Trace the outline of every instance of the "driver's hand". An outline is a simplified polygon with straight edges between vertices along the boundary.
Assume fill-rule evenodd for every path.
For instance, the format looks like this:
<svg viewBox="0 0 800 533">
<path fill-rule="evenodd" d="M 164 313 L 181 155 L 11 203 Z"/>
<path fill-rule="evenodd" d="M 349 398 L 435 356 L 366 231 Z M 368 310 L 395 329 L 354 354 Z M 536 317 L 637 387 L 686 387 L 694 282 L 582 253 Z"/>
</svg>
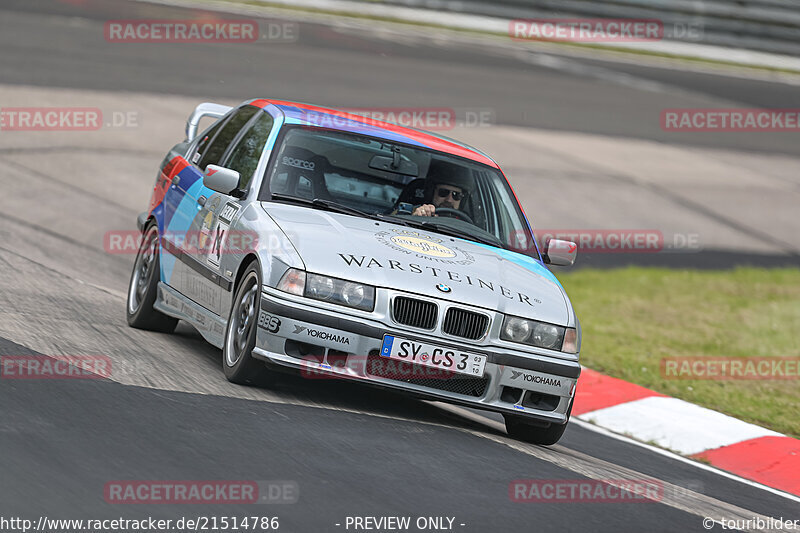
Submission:
<svg viewBox="0 0 800 533">
<path fill-rule="evenodd" d="M 419 216 L 436 216 L 435 213 L 436 207 L 431 204 L 425 204 L 415 208 L 412 212 L 412 215 Z"/>
</svg>

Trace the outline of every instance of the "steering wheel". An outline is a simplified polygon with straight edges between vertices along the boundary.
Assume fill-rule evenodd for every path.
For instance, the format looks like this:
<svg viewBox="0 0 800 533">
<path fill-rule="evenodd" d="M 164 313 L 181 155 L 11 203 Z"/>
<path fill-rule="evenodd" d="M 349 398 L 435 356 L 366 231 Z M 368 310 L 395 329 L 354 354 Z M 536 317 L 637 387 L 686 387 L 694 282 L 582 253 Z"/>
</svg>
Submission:
<svg viewBox="0 0 800 533">
<path fill-rule="evenodd" d="M 435 211 L 436 215 L 442 215 L 462 220 L 470 224 L 475 225 L 473 221 L 467 214 L 460 210 L 451 208 L 443 207 L 437 207 Z"/>
</svg>

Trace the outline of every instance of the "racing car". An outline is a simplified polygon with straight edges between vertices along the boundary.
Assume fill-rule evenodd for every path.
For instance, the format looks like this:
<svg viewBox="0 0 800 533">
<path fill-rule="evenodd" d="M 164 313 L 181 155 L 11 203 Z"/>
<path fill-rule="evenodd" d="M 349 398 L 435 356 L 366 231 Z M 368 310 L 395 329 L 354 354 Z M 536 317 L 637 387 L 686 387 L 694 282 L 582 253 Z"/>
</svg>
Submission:
<svg viewBox="0 0 800 533">
<path fill-rule="evenodd" d="M 480 151 L 445 137 L 343 111 L 276 99 L 253 99 L 234 108 L 206 102 L 197 106 L 186 123 L 186 138 L 172 148 L 162 162 L 147 210 L 137 217 L 141 240 L 129 284 L 126 315 L 130 327 L 171 333 L 180 319 L 194 326 L 207 341 L 222 350 L 222 367 L 228 380 L 240 384 L 261 384 L 278 370 L 293 370 L 309 375 L 350 379 L 424 398 L 502 413 L 510 436 L 536 444 L 553 444 L 561 438 L 569 420 L 579 374 L 580 326 L 568 296 L 547 265 L 572 265 L 578 248 L 574 243 L 553 239 L 539 245 L 517 199 L 497 163 Z M 198 134 L 202 120 L 212 123 Z"/>
</svg>

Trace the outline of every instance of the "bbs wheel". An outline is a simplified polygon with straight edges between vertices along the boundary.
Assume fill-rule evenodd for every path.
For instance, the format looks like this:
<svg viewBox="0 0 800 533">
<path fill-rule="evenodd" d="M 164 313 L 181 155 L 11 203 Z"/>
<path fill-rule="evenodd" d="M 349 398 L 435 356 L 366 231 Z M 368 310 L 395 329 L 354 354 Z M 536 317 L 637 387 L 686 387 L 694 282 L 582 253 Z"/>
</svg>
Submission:
<svg viewBox="0 0 800 533">
<path fill-rule="evenodd" d="M 166 315 L 153 308 L 157 295 L 157 287 L 160 269 L 159 252 L 159 238 L 158 227 L 155 222 L 151 222 L 145 229 L 132 272 L 128 290 L 126 314 L 128 324 L 135 328 L 168 333 L 173 332 L 177 325 L 178 319 Z"/>
<path fill-rule="evenodd" d="M 265 383 L 268 372 L 264 363 L 256 360 L 252 357 L 252 351 L 255 345 L 261 288 L 261 280 L 259 264 L 253 260 L 247 267 L 236 290 L 227 325 L 223 353 L 223 367 L 226 378 L 230 381 L 238 384 L 259 385 Z"/>
</svg>

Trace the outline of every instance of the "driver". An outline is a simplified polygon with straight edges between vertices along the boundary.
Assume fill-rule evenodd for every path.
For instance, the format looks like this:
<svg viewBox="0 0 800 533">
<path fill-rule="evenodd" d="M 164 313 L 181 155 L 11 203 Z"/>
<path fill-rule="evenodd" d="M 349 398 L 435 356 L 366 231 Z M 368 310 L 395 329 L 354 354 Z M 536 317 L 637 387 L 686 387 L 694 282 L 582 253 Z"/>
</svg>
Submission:
<svg viewBox="0 0 800 533">
<path fill-rule="evenodd" d="M 460 209 L 463 202 L 470 189 L 471 179 L 468 174 L 468 170 L 449 163 L 433 160 L 431 163 L 425 185 L 425 203 L 414 208 L 411 215 L 420 216 L 437 216 L 434 211 L 438 208 Z"/>
</svg>

